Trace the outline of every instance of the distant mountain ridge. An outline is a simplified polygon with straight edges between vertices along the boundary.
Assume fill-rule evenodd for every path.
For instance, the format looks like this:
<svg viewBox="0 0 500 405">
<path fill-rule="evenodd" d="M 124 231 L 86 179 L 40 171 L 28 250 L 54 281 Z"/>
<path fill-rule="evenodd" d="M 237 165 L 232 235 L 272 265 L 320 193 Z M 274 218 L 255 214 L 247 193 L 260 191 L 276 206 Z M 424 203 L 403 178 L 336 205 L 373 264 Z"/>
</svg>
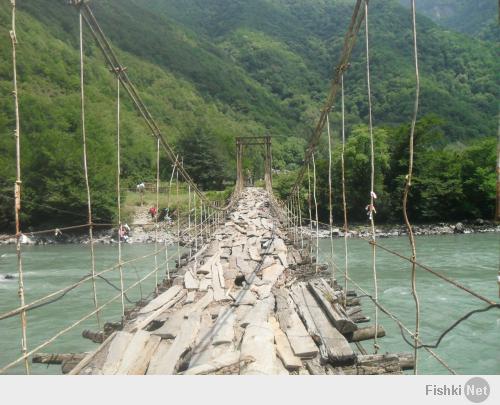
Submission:
<svg viewBox="0 0 500 405">
<path fill-rule="evenodd" d="M 222 177 L 231 180 L 234 172 L 234 136 L 270 134 L 278 139 L 273 146 L 273 161 L 276 168 L 293 168 L 301 163 L 304 146 L 324 101 L 352 12 L 353 0 L 98 0 L 89 3 L 149 108 L 169 140 L 180 151 L 180 139 L 202 133 L 222 166 Z M 34 204 L 23 208 L 27 217 L 43 218 L 42 203 L 79 213 L 85 202 L 81 173 L 78 58 L 78 12 L 63 0 L 39 0 L 18 2 L 18 61 L 23 141 L 22 147 L 25 194 Z M 448 142 L 466 142 L 496 133 L 499 86 L 496 76 L 498 58 L 491 43 L 444 29 L 425 17 L 418 16 L 418 32 L 422 90 L 420 116 L 435 115 L 443 121 L 442 128 Z M 415 88 L 409 11 L 396 0 L 370 1 L 370 29 L 374 123 L 378 127 L 393 127 L 409 122 Z M 86 79 L 89 147 L 93 161 L 89 168 L 94 192 L 96 216 L 109 218 L 114 207 L 115 135 L 115 82 L 89 33 L 85 30 Z M 13 216 L 10 201 L 1 199 L 3 195 L 10 195 L 15 173 L 12 136 L 13 120 L 9 1 L 0 1 L 0 224 Z M 149 133 L 137 116 L 130 103 L 124 100 L 122 117 L 124 154 L 122 159 L 124 184 L 131 185 L 152 175 L 155 162 L 154 146 Z M 366 76 L 362 31 L 353 53 L 351 66 L 345 76 L 348 136 L 354 126 L 367 122 Z M 247 163 L 260 170 L 262 158 L 258 150 L 249 150 Z M 332 122 L 338 122 L 339 115 L 337 110 L 332 113 Z M 161 170 L 169 171 L 165 161 Z M 338 125 L 333 131 L 338 137 Z"/>
<path fill-rule="evenodd" d="M 417 11 L 426 15 L 442 26 L 448 28 L 484 39 L 495 40 L 499 40 L 498 17 L 499 13 L 498 6 L 498 2 L 494 0 L 416 0 Z M 410 4 L 410 0 L 400 0 L 402 5 L 407 6 Z"/>
</svg>

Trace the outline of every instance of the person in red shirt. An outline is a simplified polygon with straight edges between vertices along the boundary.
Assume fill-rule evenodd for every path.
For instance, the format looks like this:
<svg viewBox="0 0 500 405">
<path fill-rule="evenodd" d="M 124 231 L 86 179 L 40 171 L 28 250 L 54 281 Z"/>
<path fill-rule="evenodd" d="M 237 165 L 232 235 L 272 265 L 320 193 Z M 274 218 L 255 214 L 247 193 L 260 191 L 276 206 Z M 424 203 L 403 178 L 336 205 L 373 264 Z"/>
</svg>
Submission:
<svg viewBox="0 0 500 405">
<path fill-rule="evenodd" d="M 156 216 L 157 212 L 157 208 L 154 206 L 149 209 L 149 214 L 151 215 L 151 219 L 154 220 Z"/>
</svg>

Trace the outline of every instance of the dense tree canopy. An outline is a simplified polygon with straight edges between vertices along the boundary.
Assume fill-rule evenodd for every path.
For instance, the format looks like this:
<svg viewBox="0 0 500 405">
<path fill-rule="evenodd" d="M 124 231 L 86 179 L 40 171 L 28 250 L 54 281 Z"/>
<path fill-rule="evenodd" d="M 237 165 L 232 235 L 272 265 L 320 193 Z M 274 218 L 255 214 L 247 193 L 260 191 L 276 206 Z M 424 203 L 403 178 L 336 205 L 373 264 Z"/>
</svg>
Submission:
<svg viewBox="0 0 500 405">
<path fill-rule="evenodd" d="M 288 0 L 103 0 L 90 5 L 151 112 L 174 149 L 181 153 L 194 178 L 205 188 L 218 188 L 235 180 L 234 137 L 250 135 L 273 135 L 273 167 L 282 174 L 300 167 L 307 139 L 322 106 L 352 10 L 352 1 Z M 499 88 L 495 75 L 498 62 L 494 43 L 443 29 L 425 17 L 418 17 L 422 83 L 421 116 L 432 117 L 421 121 L 417 135 L 416 171 L 411 210 L 422 220 L 465 216 L 489 216 L 494 179 L 491 170 Z M 86 199 L 83 179 L 79 97 L 77 13 L 63 1 L 41 0 L 18 2 L 18 65 L 22 139 L 23 227 L 79 223 L 86 218 Z M 410 117 L 414 93 L 409 12 L 396 0 L 389 0 L 371 5 L 371 31 L 373 100 L 377 155 L 377 190 L 380 195 L 379 217 L 389 219 L 399 210 L 401 185 L 407 163 L 407 123 Z M 85 75 L 90 182 L 96 220 L 112 221 L 116 211 L 116 83 L 89 34 L 85 29 Z M 351 67 L 345 75 L 348 143 L 350 210 L 362 219 L 366 202 L 367 120 L 366 82 L 362 39 L 354 49 Z M 9 35 L 10 3 L 2 0 L 0 8 L 0 230 L 12 227 L 13 212 L 14 154 L 11 48 Z M 155 143 L 128 100 L 122 99 L 122 183 L 124 188 L 155 179 Z M 244 166 L 258 178 L 262 176 L 263 152 L 254 147 L 245 156 Z M 162 154 L 161 179 L 167 181 L 172 167 Z M 324 173 L 325 159 L 323 143 L 318 161 L 319 172 Z M 332 113 L 332 121 L 338 125 L 338 109 Z"/>
</svg>

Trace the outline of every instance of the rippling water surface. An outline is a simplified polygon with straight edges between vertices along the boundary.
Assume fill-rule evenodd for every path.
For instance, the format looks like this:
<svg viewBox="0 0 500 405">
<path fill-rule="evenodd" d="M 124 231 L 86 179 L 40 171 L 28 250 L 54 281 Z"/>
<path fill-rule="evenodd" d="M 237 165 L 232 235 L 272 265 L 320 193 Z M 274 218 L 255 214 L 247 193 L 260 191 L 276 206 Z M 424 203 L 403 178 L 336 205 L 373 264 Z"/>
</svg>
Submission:
<svg viewBox="0 0 500 405">
<path fill-rule="evenodd" d="M 498 287 L 496 282 L 500 252 L 500 234 L 482 234 L 478 235 L 417 237 L 418 260 L 442 272 L 494 300 L 498 300 Z M 500 360 L 498 346 L 500 339 L 500 311 L 492 310 L 474 316 L 460 325 L 443 340 L 436 352 L 460 374 L 500 374 Z M 76 282 L 90 271 L 89 246 L 77 245 L 49 246 L 23 247 L 26 296 L 28 302 Z M 426 342 L 434 342 L 441 332 L 458 318 L 472 309 L 485 307 L 484 303 L 449 285 L 422 270 L 418 270 L 418 290 L 422 307 L 422 339 Z M 93 309 L 91 283 L 87 283 L 70 292 L 62 299 L 51 305 L 28 312 L 28 347 L 32 349 Z M 378 249 L 377 258 L 380 302 L 390 309 L 412 329 L 414 324 L 415 312 L 410 287 L 410 264 Z M 350 275 L 371 293 L 373 289 L 370 246 L 362 240 L 349 240 Z M 41 351 L 48 352 L 79 352 L 94 349 L 96 345 L 80 336 L 84 329 L 98 330 L 95 317 L 91 317 Z M 20 320 L 18 316 L 0 322 L 0 367 L 18 357 L 20 353 Z M 412 350 L 402 340 L 399 329 L 391 319 L 381 313 L 380 320 L 388 335 L 379 341 L 383 351 L 399 352 Z M 19 306 L 17 292 L 17 280 L 2 280 L 0 282 L 0 313 Z M 124 271 L 125 286 L 131 285 L 154 268 L 154 256 L 125 266 Z M 0 247 L 0 275 L 16 274 L 16 256 L 13 246 Z M 117 252 L 116 246 L 96 246 L 97 271 L 116 264 Z M 420 373 L 439 374 L 447 371 L 425 352 L 421 350 L 419 365 Z M 132 302 L 146 296 L 154 289 L 154 276 L 129 292 L 128 297 Z M 124 250 L 125 259 L 154 253 L 154 245 L 125 245 Z M 103 281 L 97 280 L 98 302 L 103 303 L 115 296 L 118 292 Z M 117 321 L 120 317 L 121 300 L 117 300 L 103 311 L 100 318 L 105 321 Z M 379 240 L 385 245 L 403 253 L 408 253 L 408 242 L 404 237 Z M 32 365 L 34 374 L 55 374 L 60 372 L 60 366 Z M 343 239 L 334 241 L 336 254 L 335 261 L 343 270 Z M 374 320 L 373 307 L 368 299 L 363 299 L 364 312 Z M 119 286 L 118 271 L 111 271 L 104 276 Z M 329 240 L 321 240 L 320 244 L 323 252 L 329 252 Z M 23 365 L 11 368 L 10 373 L 23 373 Z M 176 246 L 169 251 L 170 260 L 176 255 Z M 164 264 L 158 273 L 160 279 L 166 273 Z M 372 350 L 372 342 L 362 343 L 368 351 Z M 157 259 L 160 264 L 166 260 L 162 252 Z M 343 284 L 343 278 L 338 274 L 339 283 Z"/>
</svg>

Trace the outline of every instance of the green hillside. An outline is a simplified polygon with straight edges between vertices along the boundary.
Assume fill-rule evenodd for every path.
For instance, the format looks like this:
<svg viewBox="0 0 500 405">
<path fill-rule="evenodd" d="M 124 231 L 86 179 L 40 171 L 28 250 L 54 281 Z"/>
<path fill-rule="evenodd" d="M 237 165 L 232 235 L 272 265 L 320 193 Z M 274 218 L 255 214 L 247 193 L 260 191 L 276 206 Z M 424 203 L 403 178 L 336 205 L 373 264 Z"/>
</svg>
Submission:
<svg viewBox="0 0 500 405">
<path fill-rule="evenodd" d="M 416 2 L 418 12 L 426 15 L 439 24 L 451 29 L 486 39 L 498 41 L 499 37 L 498 20 L 498 2 L 495 0 L 477 0 L 473 1 L 467 0 L 419 0 Z M 409 0 L 400 0 L 402 5 L 409 5 Z"/>
<path fill-rule="evenodd" d="M 182 155 L 189 154 L 190 139 L 201 139 L 200 145 L 208 145 L 207 158 L 198 168 L 205 175 L 211 173 L 211 185 L 234 179 L 234 136 L 269 134 L 276 137 L 273 146 L 274 167 L 293 169 L 301 162 L 304 145 L 324 99 L 352 10 L 352 0 L 102 0 L 90 2 L 95 14 L 165 134 Z M 23 141 L 23 177 L 26 203 L 23 209 L 25 225 L 81 222 L 85 212 L 85 196 L 82 173 L 79 107 L 78 13 L 63 0 L 19 1 L 18 26 L 18 61 Z M 431 114 L 439 118 L 439 131 L 443 134 L 442 147 L 451 141 L 465 143 L 495 134 L 498 92 L 495 69 L 498 64 L 493 45 L 461 34 L 444 30 L 424 16 L 418 20 L 422 81 L 421 117 Z M 370 21 L 371 31 L 374 120 L 378 127 L 396 128 L 409 121 L 414 88 L 409 12 L 396 0 L 373 2 Z M 86 81 L 90 171 L 96 215 L 106 221 L 113 218 L 115 204 L 115 99 L 116 85 L 91 37 L 86 33 Z M 0 1 L 0 230 L 12 225 L 12 187 L 14 176 L 13 104 L 11 94 L 10 1 Z M 136 181 L 154 179 L 154 143 L 129 103 L 125 100 L 122 117 L 124 186 L 133 186 Z M 352 66 L 346 76 L 346 98 L 349 132 L 367 119 L 363 44 L 360 40 L 353 54 Z M 259 176 L 263 160 L 256 149 L 245 163 Z M 169 166 L 162 164 L 163 178 L 168 178 Z M 217 162 L 218 172 L 208 162 Z M 47 206 L 70 212 L 56 211 Z"/>
</svg>

